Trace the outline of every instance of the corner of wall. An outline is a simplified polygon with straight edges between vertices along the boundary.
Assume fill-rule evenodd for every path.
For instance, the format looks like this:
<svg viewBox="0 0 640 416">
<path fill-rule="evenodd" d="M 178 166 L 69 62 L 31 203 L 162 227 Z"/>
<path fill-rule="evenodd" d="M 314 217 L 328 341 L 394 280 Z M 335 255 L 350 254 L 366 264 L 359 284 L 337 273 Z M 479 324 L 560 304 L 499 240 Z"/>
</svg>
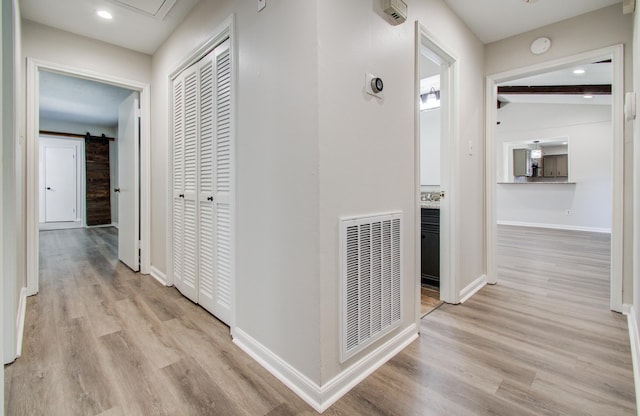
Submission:
<svg viewBox="0 0 640 416">
<path fill-rule="evenodd" d="M 301 398 L 317 412 L 322 413 L 359 383 L 418 338 L 418 327 L 413 324 L 368 354 L 321 386 L 308 378 L 274 353 L 236 326 L 233 332 L 233 342 Z"/>
<path fill-rule="evenodd" d="M 630 305 L 624 305 L 625 313 L 627 316 L 631 351 L 636 398 L 636 407 L 640 409 L 640 361 L 639 363 L 640 355 L 640 335 L 638 331 L 637 309 L 634 305 Z"/>
</svg>

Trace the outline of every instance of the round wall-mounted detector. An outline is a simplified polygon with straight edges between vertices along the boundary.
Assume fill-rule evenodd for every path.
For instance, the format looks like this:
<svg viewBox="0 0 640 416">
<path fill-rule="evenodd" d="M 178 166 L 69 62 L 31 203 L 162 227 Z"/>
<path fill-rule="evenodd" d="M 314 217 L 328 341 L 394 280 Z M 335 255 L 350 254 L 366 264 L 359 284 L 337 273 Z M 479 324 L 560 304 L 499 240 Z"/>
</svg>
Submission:
<svg viewBox="0 0 640 416">
<path fill-rule="evenodd" d="M 546 52 L 550 49 L 551 45 L 551 41 L 549 38 L 545 37 L 540 37 L 533 41 L 530 47 L 531 52 L 536 55 L 538 55 L 542 54 Z"/>
<path fill-rule="evenodd" d="M 374 93 L 377 93 L 382 92 L 383 88 L 383 82 L 381 78 L 375 77 L 371 80 L 371 88 Z"/>
</svg>

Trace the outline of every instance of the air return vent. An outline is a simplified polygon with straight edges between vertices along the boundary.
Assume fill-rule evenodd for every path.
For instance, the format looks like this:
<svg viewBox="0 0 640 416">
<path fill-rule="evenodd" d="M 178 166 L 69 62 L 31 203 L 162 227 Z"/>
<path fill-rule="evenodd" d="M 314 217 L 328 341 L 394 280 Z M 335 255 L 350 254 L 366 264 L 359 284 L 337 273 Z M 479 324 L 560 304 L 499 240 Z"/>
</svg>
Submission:
<svg viewBox="0 0 640 416">
<path fill-rule="evenodd" d="M 392 213 L 384 215 L 341 220 L 342 265 L 341 282 L 342 288 L 341 311 L 342 322 L 341 335 L 341 363 L 346 360 L 399 325 L 401 321 L 402 300 L 401 291 L 401 268 L 402 248 L 401 243 L 402 213 Z"/>
</svg>

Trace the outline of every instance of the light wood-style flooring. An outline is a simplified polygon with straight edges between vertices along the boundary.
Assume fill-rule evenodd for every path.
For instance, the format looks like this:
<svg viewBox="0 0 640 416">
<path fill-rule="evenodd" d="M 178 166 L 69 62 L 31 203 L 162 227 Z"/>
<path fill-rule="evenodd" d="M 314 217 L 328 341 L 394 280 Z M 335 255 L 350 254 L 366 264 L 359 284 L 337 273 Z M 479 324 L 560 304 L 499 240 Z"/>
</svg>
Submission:
<svg viewBox="0 0 640 416">
<path fill-rule="evenodd" d="M 635 400 L 626 318 L 608 310 L 608 239 L 603 235 L 499 227 L 500 284 L 486 287 L 462 305 L 443 305 L 421 321 L 421 337 L 380 368 L 324 413 L 331 416 L 372 415 L 635 415 Z M 314 411 L 231 342 L 228 328 L 173 289 L 162 286 L 149 277 L 135 274 L 115 260 L 116 231 L 111 228 L 41 232 L 41 293 L 28 299 L 23 356 L 5 369 L 6 415 L 314 415 Z"/>
<path fill-rule="evenodd" d="M 421 284 L 421 316 L 423 318 L 430 313 L 442 305 L 444 303 L 440 299 L 440 294 L 439 289 L 429 285 Z"/>
</svg>

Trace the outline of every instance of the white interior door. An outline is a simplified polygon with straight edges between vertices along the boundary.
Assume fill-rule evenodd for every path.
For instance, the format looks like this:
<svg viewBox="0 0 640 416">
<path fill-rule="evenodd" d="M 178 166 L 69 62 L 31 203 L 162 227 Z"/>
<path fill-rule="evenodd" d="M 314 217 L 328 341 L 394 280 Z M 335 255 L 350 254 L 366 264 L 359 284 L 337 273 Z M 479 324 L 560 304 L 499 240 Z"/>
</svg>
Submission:
<svg viewBox="0 0 640 416">
<path fill-rule="evenodd" d="M 76 208 L 77 204 L 76 195 L 77 184 L 76 169 L 76 146 L 54 147 L 44 146 L 44 166 L 45 172 L 44 176 L 45 196 L 44 206 L 45 208 L 45 222 L 72 222 L 76 220 Z"/>
<path fill-rule="evenodd" d="M 185 70 L 173 83 L 173 104 L 174 110 L 173 133 L 173 268 L 174 284 L 186 297 L 197 303 L 198 299 L 198 226 L 197 203 L 198 161 L 198 130 L 199 126 L 198 107 L 198 74 L 195 65 Z"/>
<path fill-rule="evenodd" d="M 134 271 L 139 271 L 139 145 L 139 103 L 138 92 L 134 92 L 119 105 L 118 135 L 117 139 L 118 155 L 118 184 L 116 190 L 118 194 L 118 219 L 119 223 L 118 242 L 118 256 L 120 260 Z"/>
<path fill-rule="evenodd" d="M 200 266 L 199 303 L 222 321 L 229 325 L 231 320 L 232 270 L 232 218 L 231 201 L 232 179 L 232 154 L 231 71 L 230 41 L 227 40 L 199 63 L 201 128 L 200 137 L 200 186 L 199 199 L 201 232 L 200 239 Z"/>
<path fill-rule="evenodd" d="M 228 39 L 198 62 L 182 72 L 173 82 L 173 155 L 172 270 L 174 284 L 186 297 L 199 304 L 228 325 L 231 321 L 232 277 L 233 273 L 232 260 L 232 176 L 232 134 L 231 59 Z"/>
</svg>

